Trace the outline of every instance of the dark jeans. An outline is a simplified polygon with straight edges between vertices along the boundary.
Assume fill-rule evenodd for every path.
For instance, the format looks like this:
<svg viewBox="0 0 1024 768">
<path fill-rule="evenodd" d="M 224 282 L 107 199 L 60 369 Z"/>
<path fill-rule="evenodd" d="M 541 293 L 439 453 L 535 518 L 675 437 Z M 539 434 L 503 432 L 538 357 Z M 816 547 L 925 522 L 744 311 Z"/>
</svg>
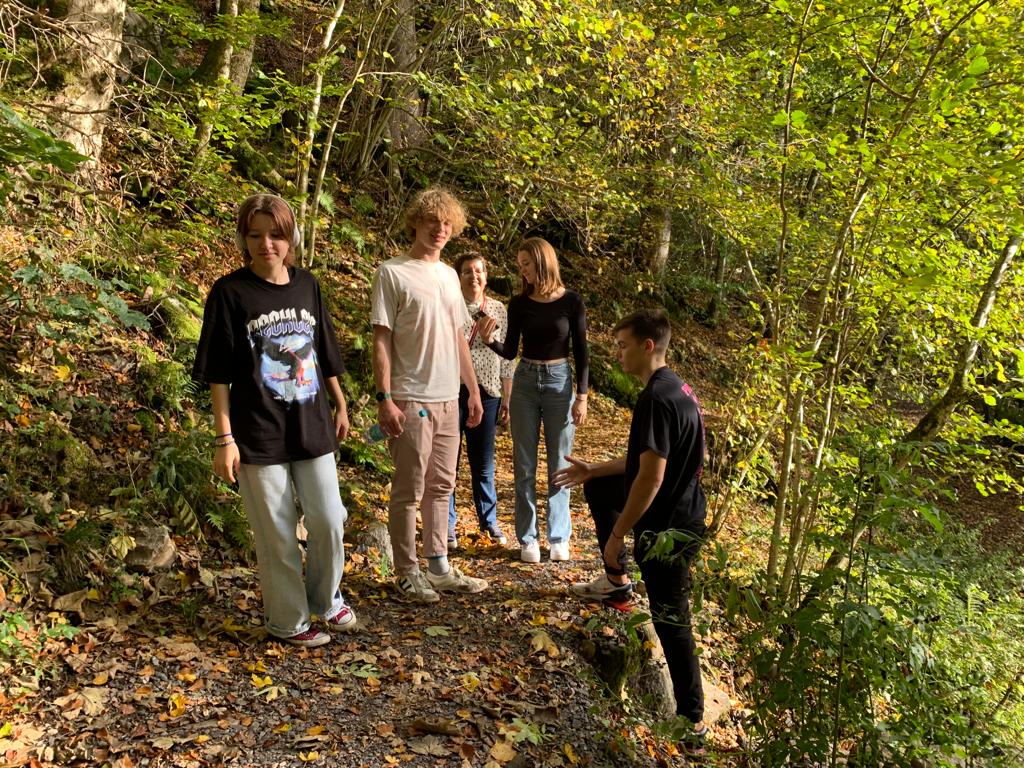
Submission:
<svg viewBox="0 0 1024 768">
<path fill-rule="evenodd" d="M 491 396 L 481 388 L 480 392 L 484 413 L 480 424 L 472 429 L 465 426 L 468 416 L 468 391 L 464 386 L 460 388 L 459 402 L 460 429 L 465 438 L 466 452 L 470 468 L 473 498 L 480 529 L 485 530 L 488 526 L 497 524 L 497 502 L 494 480 L 495 458 L 495 434 L 501 398 Z M 450 501 L 448 525 L 449 532 L 454 531 L 456 522 L 455 495 L 453 492 Z"/>
<path fill-rule="evenodd" d="M 677 714 L 695 723 L 703 719 L 703 694 L 699 662 L 693 637 L 689 598 L 692 586 L 691 563 L 701 544 L 704 530 L 683 532 L 685 541 L 676 541 L 669 558 L 646 557 L 657 536 L 657 532 L 647 530 L 638 536 L 634 549 L 634 556 L 639 566 L 646 589 L 655 630 L 661 642 L 673 684 Z M 584 493 L 594 521 L 602 553 L 605 545 L 626 501 L 625 479 L 623 474 L 592 479 L 584 484 Z M 619 569 L 605 568 L 608 573 L 625 573 L 626 554 L 623 549 Z"/>
</svg>

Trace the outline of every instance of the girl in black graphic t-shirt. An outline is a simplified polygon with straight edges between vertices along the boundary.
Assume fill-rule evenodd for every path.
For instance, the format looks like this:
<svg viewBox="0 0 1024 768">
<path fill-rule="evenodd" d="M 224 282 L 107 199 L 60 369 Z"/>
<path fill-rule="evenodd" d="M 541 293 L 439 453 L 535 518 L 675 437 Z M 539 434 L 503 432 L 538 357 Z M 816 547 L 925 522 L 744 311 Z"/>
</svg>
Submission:
<svg viewBox="0 0 1024 768">
<path fill-rule="evenodd" d="M 284 199 L 270 195 L 256 195 L 245 200 L 238 211 L 236 240 L 246 265 L 216 281 L 208 298 L 193 373 L 196 380 L 210 385 L 215 427 L 213 471 L 227 482 L 237 482 L 254 538 L 268 632 L 277 639 L 309 648 L 330 642 L 330 635 L 310 625 L 311 614 L 318 614 L 331 630 L 354 630 L 357 616 L 342 598 L 339 587 L 344 567 L 343 532 L 347 514 L 340 497 L 334 455 L 338 439 L 345 439 L 349 426 L 345 401 L 337 378 L 343 369 L 335 335 L 314 276 L 292 264 L 298 237 L 294 214 Z M 296 532 L 297 516 L 292 487 L 301 500 L 308 536 L 305 580 Z M 333 416 L 328 397 L 335 403 Z"/>
</svg>

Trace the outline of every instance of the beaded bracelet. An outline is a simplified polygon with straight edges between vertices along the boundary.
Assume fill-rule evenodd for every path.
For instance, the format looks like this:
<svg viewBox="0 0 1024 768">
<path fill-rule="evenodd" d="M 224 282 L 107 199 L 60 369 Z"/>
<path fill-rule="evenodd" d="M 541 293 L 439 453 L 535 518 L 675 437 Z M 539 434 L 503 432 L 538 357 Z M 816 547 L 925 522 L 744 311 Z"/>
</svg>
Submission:
<svg viewBox="0 0 1024 768">
<path fill-rule="evenodd" d="M 234 439 L 219 443 L 214 443 L 216 448 L 226 447 L 230 445 L 235 444 L 235 440 Z"/>
</svg>

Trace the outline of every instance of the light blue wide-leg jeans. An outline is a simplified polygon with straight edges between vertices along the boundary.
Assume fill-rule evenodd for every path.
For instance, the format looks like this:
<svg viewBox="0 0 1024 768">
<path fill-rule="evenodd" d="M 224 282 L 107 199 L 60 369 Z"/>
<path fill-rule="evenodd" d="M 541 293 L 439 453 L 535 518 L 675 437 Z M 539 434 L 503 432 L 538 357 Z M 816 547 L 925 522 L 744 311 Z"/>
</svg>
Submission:
<svg viewBox="0 0 1024 768">
<path fill-rule="evenodd" d="M 343 535 L 347 513 L 340 496 L 335 458 L 332 453 L 313 459 L 275 465 L 240 465 L 238 473 L 239 487 L 247 517 L 253 532 L 267 628 L 273 636 L 288 637 L 309 630 L 311 613 L 330 619 L 345 606 L 339 587 L 344 571 Z M 293 492 L 293 483 L 301 503 L 308 535 L 306 554 L 306 574 L 303 580 L 302 558 L 296 534 L 297 514 Z"/>
<path fill-rule="evenodd" d="M 520 361 L 515 371 L 510 401 L 510 425 L 513 442 L 516 535 L 521 545 L 538 540 L 536 500 L 536 479 L 540 428 L 543 423 L 547 455 L 548 477 L 548 506 L 547 531 L 549 543 L 569 542 L 572 530 L 569 504 L 571 490 L 555 486 L 552 479 L 558 469 L 568 466 L 565 456 L 571 453 L 574 436 L 574 426 L 571 419 L 571 407 L 574 400 L 571 370 L 568 362 L 541 364 Z"/>
</svg>

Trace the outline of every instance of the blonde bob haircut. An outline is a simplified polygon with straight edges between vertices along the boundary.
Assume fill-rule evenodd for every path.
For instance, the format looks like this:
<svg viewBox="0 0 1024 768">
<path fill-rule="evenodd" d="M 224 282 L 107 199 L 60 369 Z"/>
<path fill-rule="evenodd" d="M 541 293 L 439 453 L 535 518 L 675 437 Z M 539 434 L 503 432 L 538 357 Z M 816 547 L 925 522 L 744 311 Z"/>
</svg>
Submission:
<svg viewBox="0 0 1024 768">
<path fill-rule="evenodd" d="M 408 234 L 414 234 L 417 227 L 424 218 L 432 215 L 443 221 L 448 221 L 452 225 L 452 237 L 460 235 L 467 225 L 467 212 L 464 206 L 454 194 L 442 187 L 432 187 L 417 193 L 407 208 L 405 214 L 405 223 Z"/>
<path fill-rule="evenodd" d="M 531 286 L 524 277 L 522 285 L 522 295 L 526 296 L 532 293 L 543 294 L 549 294 L 564 286 L 560 274 L 556 253 L 552 245 L 544 239 L 539 237 L 532 237 L 522 241 L 516 253 L 525 253 L 532 259 L 535 269 L 537 278 L 536 285 Z"/>
</svg>

